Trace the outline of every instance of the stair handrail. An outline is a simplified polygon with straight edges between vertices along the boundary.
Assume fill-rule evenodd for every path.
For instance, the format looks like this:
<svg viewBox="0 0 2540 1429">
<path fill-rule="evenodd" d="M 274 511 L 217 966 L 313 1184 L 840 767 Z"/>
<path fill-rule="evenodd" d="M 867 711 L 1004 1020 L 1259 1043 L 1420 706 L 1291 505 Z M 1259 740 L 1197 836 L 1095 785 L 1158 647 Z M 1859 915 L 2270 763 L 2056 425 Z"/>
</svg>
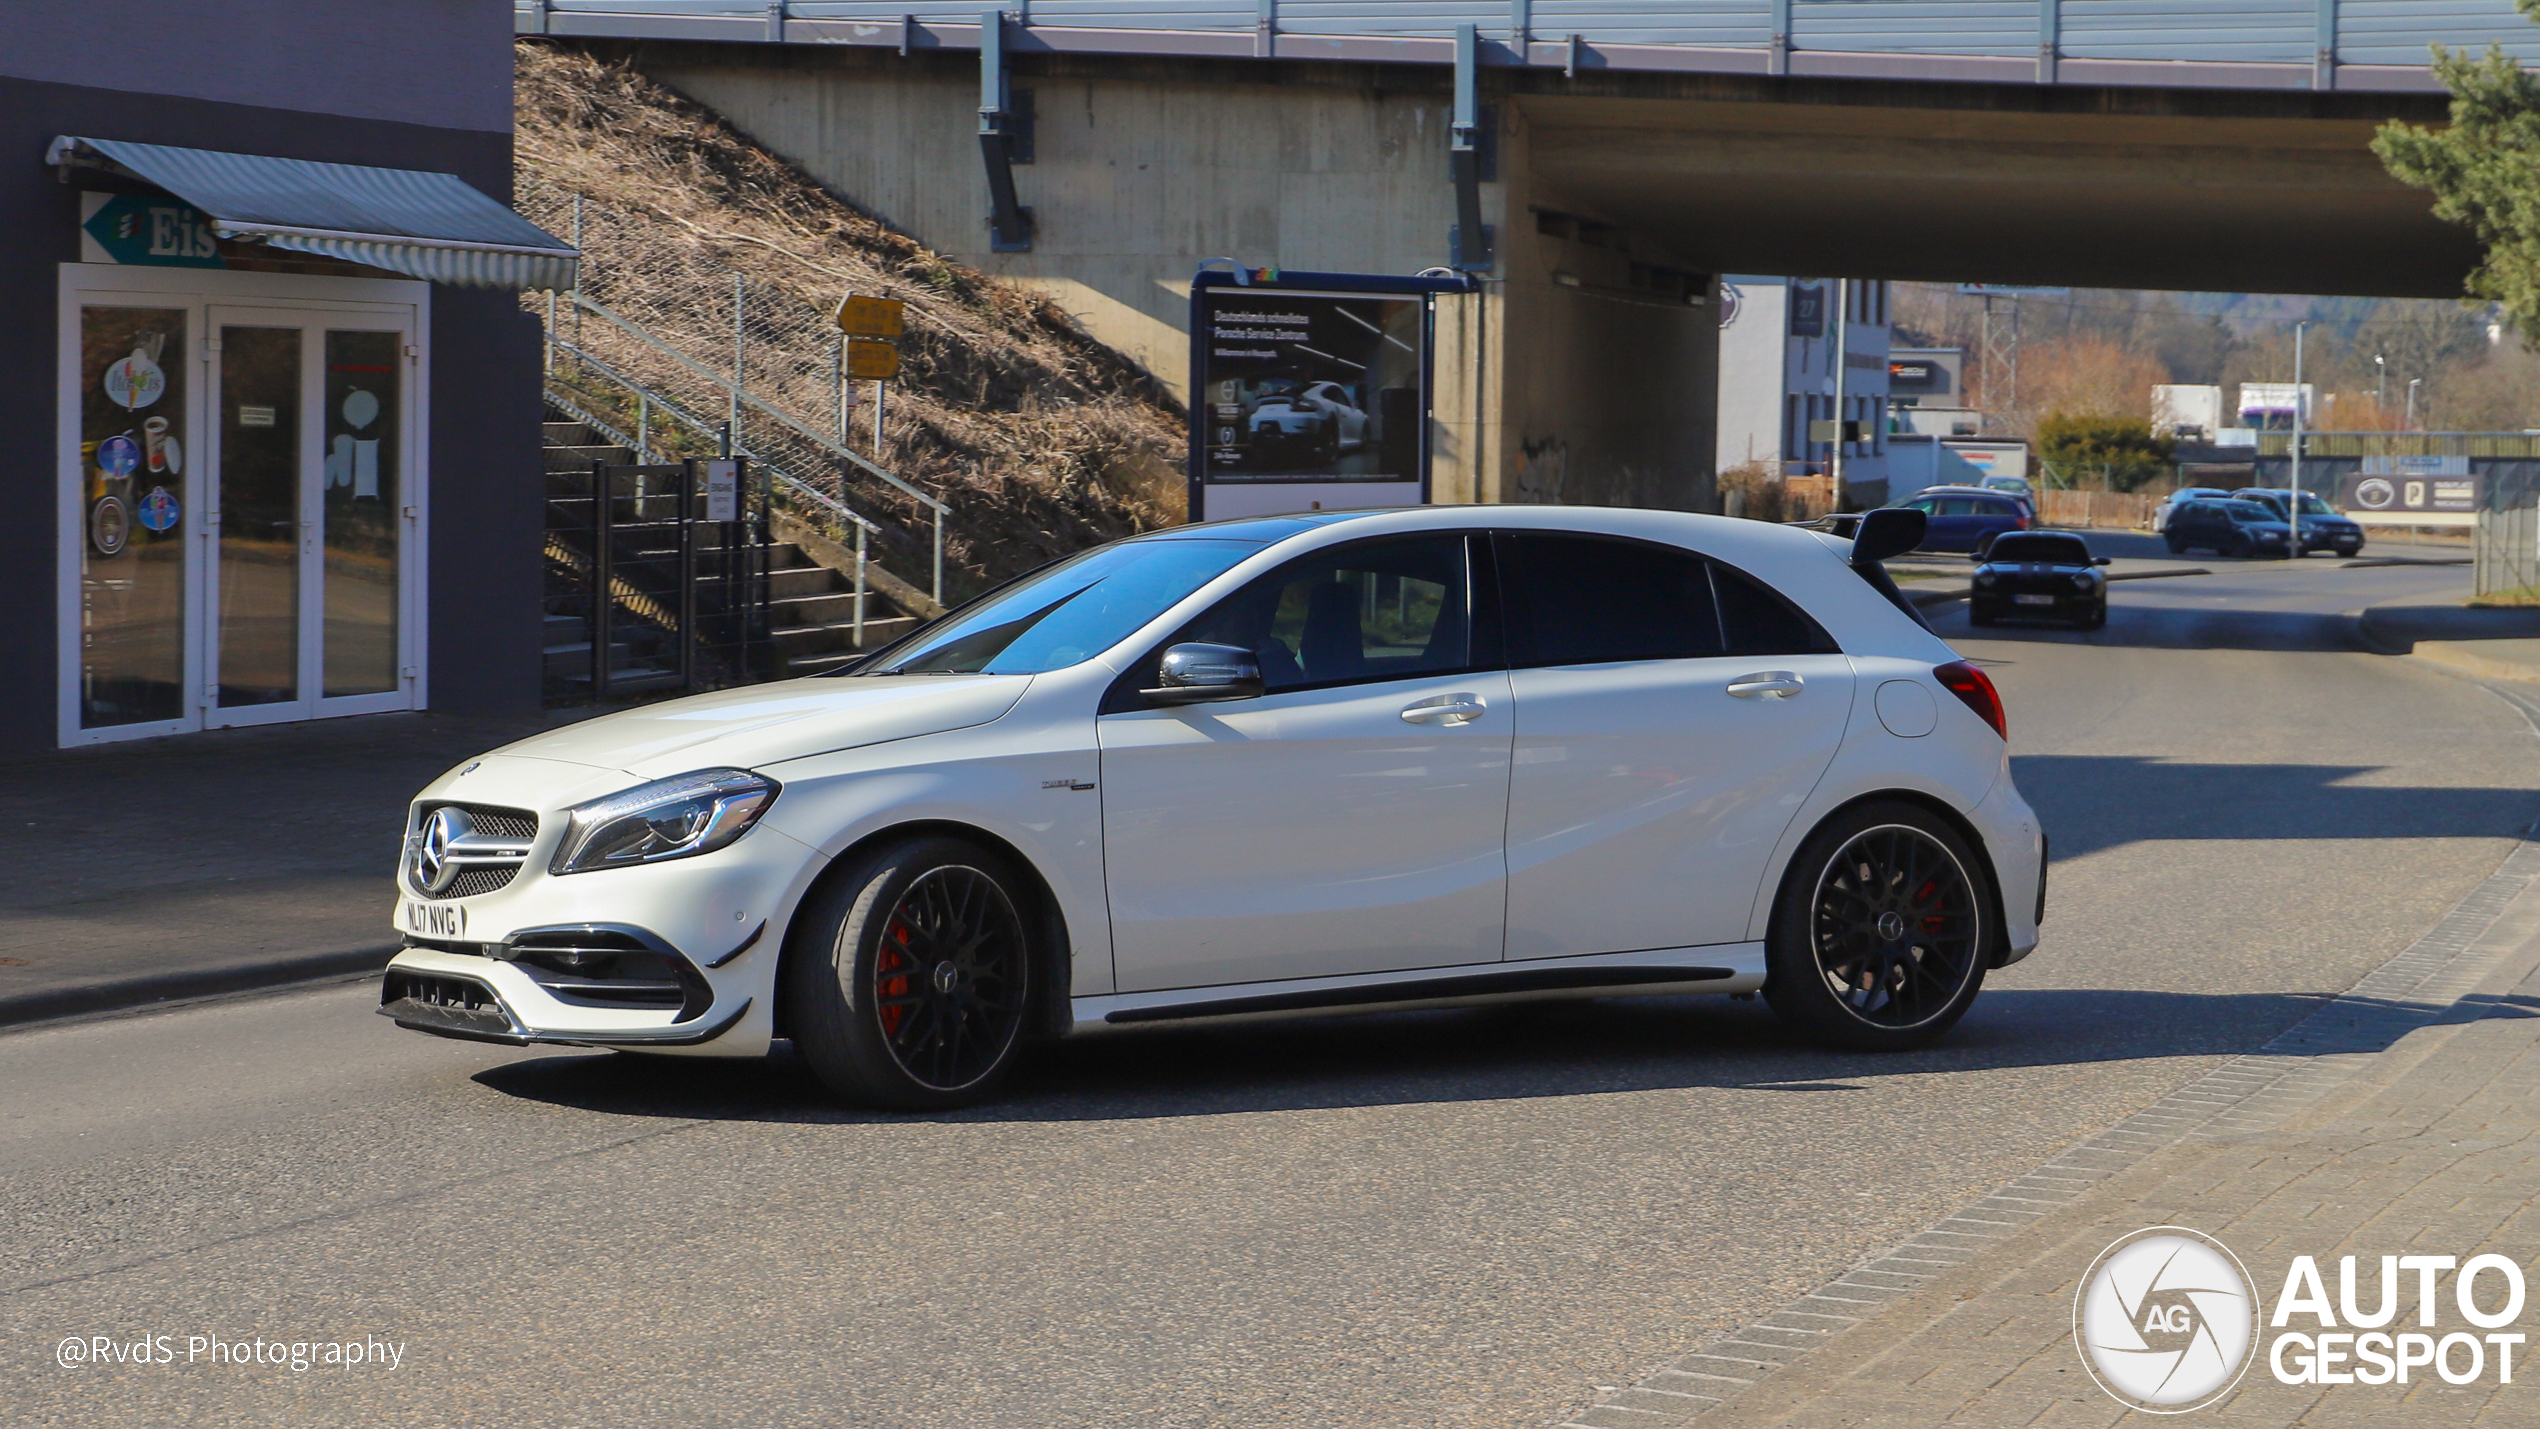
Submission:
<svg viewBox="0 0 2540 1429">
<path fill-rule="evenodd" d="M 882 529 L 815 487 L 792 475 L 774 462 L 752 454 L 735 441 L 731 449 L 751 460 L 796 494 L 818 503 L 852 526 L 855 534 L 852 595 L 853 643 L 860 652 L 864 648 L 869 597 L 869 537 Z M 708 436 L 723 435 L 671 400 L 634 380 L 569 341 L 558 339 L 555 343 L 592 368 Z M 550 404 L 639 456 L 649 457 L 650 449 L 560 392 L 551 372 L 544 395 Z M 937 516 L 937 604 L 940 609 L 940 581 L 941 523 Z"/>
<path fill-rule="evenodd" d="M 578 293 L 571 295 L 575 305 L 594 313 L 740 401 L 781 422 L 818 447 L 862 469 L 928 506 L 939 516 L 951 513 L 949 505 L 748 391 L 746 387 L 685 356 L 641 327 L 585 295 Z"/>
<path fill-rule="evenodd" d="M 632 378 L 567 339 L 557 338 L 554 345 L 703 435 L 718 438 L 721 430 L 688 412 L 674 400 Z M 790 492 L 820 504 L 839 519 L 869 533 L 879 533 L 882 528 L 833 497 L 736 441 L 733 449 L 786 485 Z M 560 394 L 551 381 L 546 394 L 549 402 L 630 450 L 638 450 L 639 442 Z"/>
</svg>

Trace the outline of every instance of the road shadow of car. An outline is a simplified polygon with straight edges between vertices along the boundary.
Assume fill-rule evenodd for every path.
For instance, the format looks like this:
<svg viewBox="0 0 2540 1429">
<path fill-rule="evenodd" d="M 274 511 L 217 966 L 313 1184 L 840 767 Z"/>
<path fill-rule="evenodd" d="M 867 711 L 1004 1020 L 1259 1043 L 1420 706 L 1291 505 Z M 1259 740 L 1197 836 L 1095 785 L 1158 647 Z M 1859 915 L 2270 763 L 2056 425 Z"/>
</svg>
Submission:
<svg viewBox="0 0 2540 1429">
<path fill-rule="evenodd" d="M 2346 615 L 2257 609 L 2242 606 L 2160 607 L 2128 602 L 2130 582 L 2117 587 L 2110 600 L 2106 625 L 2091 631 L 2041 621 L 1973 626 L 1962 601 L 1928 618 L 1934 631 L 1949 642 L 2055 643 L 2152 649 L 2238 649 L 2283 652 L 2379 654 L 2359 635 L 2355 621 Z M 2165 587 L 2185 585 L 2183 580 L 2156 582 Z"/>
<path fill-rule="evenodd" d="M 2523 837 L 2540 817 L 2540 791 L 2506 786 L 2431 787 L 2377 785 L 2349 782 L 2381 771 L 2370 765 L 2209 763 L 2140 756 L 2096 755 L 2014 755 L 2014 779 L 2051 834 L 2056 861 L 2140 841 L 2188 839 L 2202 841 Z"/>
<path fill-rule="evenodd" d="M 1879 1055 L 1826 1051 L 1782 1026 L 1760 1002 L 1707 997 L 1609 999 L 1299 1020 L 1210 1029 L 1156 1029 L 1032 1048 L 1007 1091 L 992 1104 L 915 1119 L 990 1123 L 1104 1121 L 1706 1089 L 1810 1095 L 1857 1093 L 1880 1079 L 2164 1058 L 2207 1058 L 2252 1052 L 2320 1006 L 2318 995 L 1993 988 L 1941 1043 L 1912 1053 Z M 859 1123 L 912 1119 L 838 1106 L 783 1049 L 763 1063 L 577 1053 L 518 1061 L 476 1073 L 477 1083 L 508 1096 L 596 1113 L 670 1119 Z"/>
</svg>

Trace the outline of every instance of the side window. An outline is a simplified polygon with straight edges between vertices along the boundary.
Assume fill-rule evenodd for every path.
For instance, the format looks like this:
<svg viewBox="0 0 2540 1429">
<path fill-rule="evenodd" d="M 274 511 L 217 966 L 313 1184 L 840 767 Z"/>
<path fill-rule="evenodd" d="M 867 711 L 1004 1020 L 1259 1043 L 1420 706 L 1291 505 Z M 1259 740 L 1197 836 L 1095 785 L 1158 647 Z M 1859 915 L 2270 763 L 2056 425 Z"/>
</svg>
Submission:
<svg viewBox="0 0 2540 1429">
<path fill-rule="evenodd" d="M 1311 555 L 1262 577 L 1216 606 L 1174 637 L 1174 641 L 1240 645 L 1257 653 L 1268 691 L 1392 678 L 1469 668 L 1476 663 L 1466 537 L 1456 534 L 1367 543 Z"/>
<path fill-rule="evenodd" d="M 1798 606 L 1762 582 L 1733 567 L 1714 561 L 1711 570 L 1728 654 L 1750 656 L 1842 653 L 1834 639 Z"/>
<path fill-rule="evenodd" d="M 1715 656 L 1724 652 L 1706 561 L 1690 552 L 1632 542 L 1571 535 L 1515 533 L 1505 538 L 1514 569 L 1504 569 L 1503 588 L 1509 590 L 1510 652 L 1514 663 L 1544 666 Z"/>
</svg>

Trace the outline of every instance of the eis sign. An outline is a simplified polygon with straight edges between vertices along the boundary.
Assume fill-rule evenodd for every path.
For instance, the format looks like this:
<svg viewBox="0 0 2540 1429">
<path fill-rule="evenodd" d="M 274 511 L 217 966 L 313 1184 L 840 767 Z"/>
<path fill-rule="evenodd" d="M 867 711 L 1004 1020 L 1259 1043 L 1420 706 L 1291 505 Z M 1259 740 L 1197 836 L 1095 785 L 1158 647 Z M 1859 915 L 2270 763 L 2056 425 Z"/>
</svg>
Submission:
<svg viewBox="0 0 2540 1429">
<path fill-rule="evenodd" d="M 187 203 L 165 196 L 85 193 L 83 199 L 82 244 L 84 261 L 132 266 L 226 267 L 207 215 Z"/>
</svg>

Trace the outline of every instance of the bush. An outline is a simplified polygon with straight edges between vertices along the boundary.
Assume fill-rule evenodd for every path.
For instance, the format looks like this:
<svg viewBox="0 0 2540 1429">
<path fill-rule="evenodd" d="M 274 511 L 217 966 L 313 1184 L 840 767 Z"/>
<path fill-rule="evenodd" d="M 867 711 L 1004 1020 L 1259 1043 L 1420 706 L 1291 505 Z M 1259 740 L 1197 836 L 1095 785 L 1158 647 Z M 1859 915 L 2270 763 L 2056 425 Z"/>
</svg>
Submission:
<svg viewBox="0 0 2540 1429">
<path fill-rule="evenodd" d="M 2113 491 L 2132 491 L 2168 474 L 2172 464 L 2172 442 L 2154 433 L 2146 420 L 2058 412 L 2041 420 L 2036 433 L 2038 452 L 2053 487 L 2101 486 Z"/>
</svg>

